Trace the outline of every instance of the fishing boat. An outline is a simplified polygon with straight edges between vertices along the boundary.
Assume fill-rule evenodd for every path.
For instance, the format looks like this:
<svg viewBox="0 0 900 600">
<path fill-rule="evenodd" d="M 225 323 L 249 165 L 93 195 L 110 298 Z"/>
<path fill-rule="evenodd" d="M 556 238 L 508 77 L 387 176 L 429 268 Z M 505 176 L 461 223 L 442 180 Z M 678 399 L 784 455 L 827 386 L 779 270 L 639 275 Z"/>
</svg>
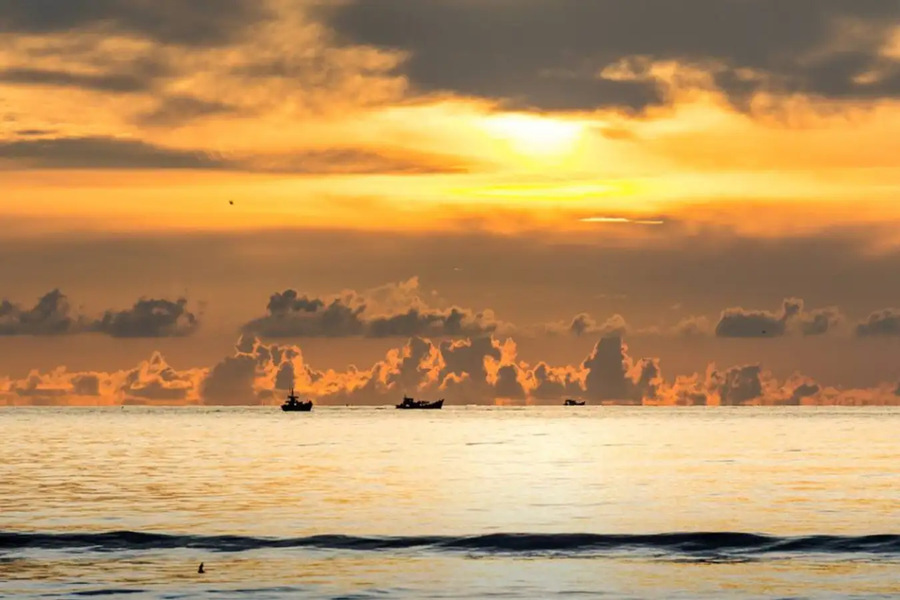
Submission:
<svg viewBox="0 0 900 600">
<path fill-rule="evenodd" d="M 292 387 L 286 401 L 281 406 L 282 410 L 286 412 L 311 412 L 313 404 L 311 400 L 305 402 L 299 401 L 299 396 L 295 395 Z"/>
<path fill-rule="evenodd" d="M 404 396 L 403 400 L 400 404 L 396 405 L 396 409 L 441 409 L 445 400 L 441 399 L 433 402 L 419 401 L 409 397 Z"/>
<path fill-rule="evenodd" d="M 564 403 L 564 406 L 583 406 L 585 405 L 585 401 L 580 401 L 580 402 L 573 399 L 566 399 Z"/>
</svg>

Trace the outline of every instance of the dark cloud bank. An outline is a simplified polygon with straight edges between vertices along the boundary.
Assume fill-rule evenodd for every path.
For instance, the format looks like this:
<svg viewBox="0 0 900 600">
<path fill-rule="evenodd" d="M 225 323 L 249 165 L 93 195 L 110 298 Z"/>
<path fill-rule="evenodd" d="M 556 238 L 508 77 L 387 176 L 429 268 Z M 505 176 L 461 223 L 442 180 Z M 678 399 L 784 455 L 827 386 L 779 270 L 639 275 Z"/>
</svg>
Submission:
<svg viewBox="0 0 900 600">
<path fill-rule="evenodd" d="M 511 107 L 545 110 L 590 110 L 609 107 L 635 111 L 667 103 L 671 81 L 664 82 L 649 70 L 655 62 L 672 61 L 704 71 L 734 105 L 745 108 L 758 91 L 787 97 L 796 93 L 829 99 L 873 100 L 896 97 L 900 88 L 900 66 L 884 51 L 900 18 L 900 5 L 892 0 L 611 0 L 378 0 L 352 0 L 334 3 L 298 3 L 280 10 L 300 11 L 330 27 L 339 45 L 370 45 L 408 54 L 398 71 L 409 78 L 415 94 L 448 92 L 500 101 Z M 257 0 L 65 0 L 0 0 L 0 32 L 15 34 L 93 34 L 135 37 L 161 48 L 176 46 L 188 49 L 219 48 L 236 44 L 265 30 L 260 26 L 280 18 L 274 4 Z M 0 73 L 0 80 L 27 85 L 62 85 L 122 94 L 149 90 L 177 66 L 143 60 L 124 69 L 102 64 L 96 74 L 19 67 Z M 230 109 L 193 99 L 162 99 L 158 110 L 146 115 L 146 123 L 167 124 Z M 276 63 L 254 69 L 252 74 L 288 78 L 296 74 Z M 328 64 L 318 65 L 319 79 L 328 74 Z"/>
<path fill-rule="evenodd" d="M 664 86 L 646 70 L 654 61 L 675 61 L 711 72 L 715 84 L 735 105 L 744 106 L 758 90 L 787 95 L 799 93 L 833 99 L 865 99 L 896 96 L 900 87 L 900 68 L 882 53 L 900 19 L 900 3 L 881 0 L 798 0 L 787 2 L 780 0 L 591 0 L 497 0 L 486 2 L 471 0 L 386 0 L 375 2 L 355 0 L 333 8 L 327 13 L 328 21 L 347 41 L 406 51 L 410 57 L 403 69 L 420 92 L 447 91 L 505 101 L 512 106 L 550 110 L 589 110 L 608 106 L 635 110 L 666 103 Z"/>
</svg>

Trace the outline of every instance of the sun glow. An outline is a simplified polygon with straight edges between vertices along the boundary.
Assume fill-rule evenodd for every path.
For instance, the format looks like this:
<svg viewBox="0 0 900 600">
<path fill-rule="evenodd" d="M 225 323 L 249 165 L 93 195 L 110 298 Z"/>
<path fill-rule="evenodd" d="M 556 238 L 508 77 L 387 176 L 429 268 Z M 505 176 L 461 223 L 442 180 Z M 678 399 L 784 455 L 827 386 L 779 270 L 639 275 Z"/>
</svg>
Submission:
<svg viewBox="0 0 900 600">
<path fill-rule="evenodd" d="M 523 155 L 544 157 L 564 155 L 572 152 L 582 135 L 582 127 L 580 123 L 519 114 L 510 114 L 488 117 L 484 123 L 484 128 L 489 134 L 510 144 L 512 150 Z"/>
</svg>

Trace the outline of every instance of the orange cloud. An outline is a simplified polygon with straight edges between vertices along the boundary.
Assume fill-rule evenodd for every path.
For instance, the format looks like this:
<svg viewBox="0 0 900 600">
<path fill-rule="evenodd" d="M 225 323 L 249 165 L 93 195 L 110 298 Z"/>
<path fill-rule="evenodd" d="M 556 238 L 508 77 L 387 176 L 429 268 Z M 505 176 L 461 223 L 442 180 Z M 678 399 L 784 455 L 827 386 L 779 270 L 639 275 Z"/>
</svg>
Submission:
<svg viewBox="0 0 900 600">
<path fill-rule="evenodd" d="M 0 378 L 0 403 L 11 405 L 70 404 L 91 405 L 146 404 L 277 404 L 290 387 L 324 405 L 363 404 L 374 405 L 391 404 L 403 395 L 446 398 L 450 404 L 561 403 L 565 397 L 582 398 L 593 404 L 666 405 L 853 405 L 900 404 L 900 387 L 886 384 L 867 389 L 843 389 L 821 386 L 799 374 L 780 382 L 758 365 L 738 366 L 722 370 L 711 364 L 704 374 L 678 376 L 669 382 L 663 377 L 658 358 L 632 359 L 620 337 L 603 337 L 580 365 L 549 366 L 545 361 L 532 365 L 518 359 L 515 343 L 510 339 L 502 342 L 491 337 L 439 342 L 415 337 L 367 369 L 318 370 L 305 362 L 301 349 L 295 345 L 265 344 L 252 337 L 240 338 L 232 354 L 210 368 L 175 369 L 158 352 L 132 369 L 114 372 L 71 372 L 63 366 L 46 373 L 33 372 L 23 379 Z"/>
</svg>

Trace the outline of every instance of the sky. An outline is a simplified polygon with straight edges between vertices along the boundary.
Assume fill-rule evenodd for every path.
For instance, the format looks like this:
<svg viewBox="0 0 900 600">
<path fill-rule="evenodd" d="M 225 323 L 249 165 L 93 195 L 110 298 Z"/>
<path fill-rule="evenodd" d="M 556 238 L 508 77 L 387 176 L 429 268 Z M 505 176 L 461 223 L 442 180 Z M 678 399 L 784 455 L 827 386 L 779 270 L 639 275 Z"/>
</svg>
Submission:
<svg viewBox="0 0 900 600">
<path fill-rule="evenodd" d="M 0 354 L 0 404 L 275 404 L 293 387 L 319 404 L 389 404 L 405 394 L 463 404 L 557 403 L 570 396 L 596 403 L 669 404 L 900 404 L 900 3 L 882 0 L 416 0 L 28 0 L 0 0 Z"/>
</svg>

